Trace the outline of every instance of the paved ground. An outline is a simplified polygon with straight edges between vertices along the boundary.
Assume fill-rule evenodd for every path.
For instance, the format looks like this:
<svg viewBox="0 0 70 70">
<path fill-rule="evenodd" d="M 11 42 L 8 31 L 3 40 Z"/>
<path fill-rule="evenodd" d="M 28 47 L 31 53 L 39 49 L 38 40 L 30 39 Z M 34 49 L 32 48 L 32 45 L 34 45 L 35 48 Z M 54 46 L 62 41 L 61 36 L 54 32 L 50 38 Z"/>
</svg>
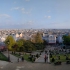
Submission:
<svg viewBox="0 0 70 70">
<path fill-rule="evenodd" d="M 70 70 L 70 65 L 66 65 L 65 63 L 62 63 L 62 65 L 56 65 L 56 66 L 53 64 L 41 63 L 36 63 L 24 62 L 21 62 L 17 63 L 10 63 L 5 66 L 2 68 L 0 68 L 0 70 Z"/>
<path fill-rule="evenodd" d="M 44 60 L 45 52 L 43 52 L 38 59 L 35 60 L 35 62 L 42 62 L 40 63 L 44 62 Z"/>
<path fill-rule="evenodd" d="M 39 57 L 36 61 L 38 61 L 38 64 L 37 62 L 33 63 L 24 61 L 24 62 L 19 61 L 21 62 L 17 62 L 17 57 L 14 56 L 10 54 L 11 60 L 13 63 L 10 62 L 10 63 L 4 61 L 0 61 L 0 70 L 70 70 L 70 63 L 68 66 L 66 63 L 62 63 L 62 65 L 56 65 L 52 64 L 44 63 L 44 57 L 45 53 L 43 52 L 41 56 L 40 55 L 40 59 Z M 7 56 L 8 55 L 6 51 L 5 53 L 3 54 Z"/>
<path fill-rule="evenodd" d="M 11 54 L 9 54 L 10 56 L 10 61 L 14 63 L 17 62 L 18 62 L 18 59 L 18 58 L 14 56 Z M 7 51 L 2 53 L 7 57 L 8 57 L 8 53 Z M 20 62 L 21 60 L 20 58 L 19 60 Z"/>
<path fill-rule="evenodd" d="M 5 61 L 1 61 L 0 59 L 0 69 L 1 69 L 8 64 L 9 64 L 9 63 Z"/>
<path fill-rule="evenodd" d="M 46 47 L 44 50 L 44 52 L 42 52 L 39 58 L 34 61 L 37 62 L 42 62 L 40 63 L 44 62 L 44 59 L 45 55 L 48 57 L 47 53 L 46 55 L 45 52 L 45 50 L 48 51 L 49 47 Z M 47 59 L 46 63 L 48 61 Z"/>
</svg>

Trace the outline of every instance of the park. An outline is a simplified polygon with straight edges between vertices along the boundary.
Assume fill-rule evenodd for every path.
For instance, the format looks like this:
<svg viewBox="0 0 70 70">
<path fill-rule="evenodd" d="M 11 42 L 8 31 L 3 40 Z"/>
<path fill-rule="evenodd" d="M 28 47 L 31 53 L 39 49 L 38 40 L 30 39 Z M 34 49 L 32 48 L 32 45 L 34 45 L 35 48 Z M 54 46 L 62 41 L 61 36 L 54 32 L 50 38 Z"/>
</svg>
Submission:
<svg viewBox="0 0 70 70">
<path fill-rule="evenodd" d="M 5 61 L 5 63 L 3 62 L 3 64 L 9 65 L 9 66 L 11 69 L 9 70 L 15 69 L 18 70 L 26 69 L 27 70 L 27 68 L 29 69 L 30 67 L 30 70 L 33 70 L 33 66 L 34 68 L 34 70 L 38 70 L 37 68 L 40 68 L 38 69 L 43 70 L 44 66 L 45 68 L 45 70 L 46 70 L 47 67 L 47 70 L 52 70 L 50 69 L 54 70 L 55 67 L 57 69 L 55 70 L 61 69 L 59 70 L 63 69 L 64 66 L 65 70 L 66 70 L 67 67 L 68 69 L 69 70 L 70 68 L 69 69 L 70 59 L 70 49 L 68 48 L 63 47 L 65 46 L 61 47 L 60 45 L 46 45 L 40 37 L 39 35 L 39 39 L 37 36 L 38 40 L 37 38 L 36 41 L 38 43 L 33 43 L 30 41 L 26 41 L 23 39 L 21 39 L 16 42 L 15 43 L 14 39 L 10 36 L 9 35 L 5 42 L 7 46 L 7 49 L 3 51 L 4 50 L 0 51 L 0 60 L 1 60 L 0 62 L 4 61 Z M 3 65 L 0 67 L 2 70 L 6 70 L 4 69 L 8 70 L 8 67 L 7 65 L 5 68 L 2 67 Z M 11 66 L 12 65 L 13 67 L 12 69 Z"/>
</svg>

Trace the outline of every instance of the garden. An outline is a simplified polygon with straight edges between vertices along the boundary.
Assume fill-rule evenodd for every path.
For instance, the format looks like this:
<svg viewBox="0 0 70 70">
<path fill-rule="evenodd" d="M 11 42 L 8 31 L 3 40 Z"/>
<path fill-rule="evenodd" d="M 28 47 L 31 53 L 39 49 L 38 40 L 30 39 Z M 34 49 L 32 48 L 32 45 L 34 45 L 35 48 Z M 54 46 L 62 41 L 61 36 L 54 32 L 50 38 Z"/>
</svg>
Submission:
<svg viewBox="0 0 70 70">
<path fill-rule="evenodd" d="M 54 51 L 52 55 L 52 53 L 50 53 L 50 61 L 54 63 L 55 64 L 58 62 L 60 62 L 60 64 L 63 62 L 67 62 L 65 63 L 70 62 L 70 53 L 68 52 L 67 54 L 67 51 L 63 51 L 59 52 L 58 51 Z"/>
</svg>

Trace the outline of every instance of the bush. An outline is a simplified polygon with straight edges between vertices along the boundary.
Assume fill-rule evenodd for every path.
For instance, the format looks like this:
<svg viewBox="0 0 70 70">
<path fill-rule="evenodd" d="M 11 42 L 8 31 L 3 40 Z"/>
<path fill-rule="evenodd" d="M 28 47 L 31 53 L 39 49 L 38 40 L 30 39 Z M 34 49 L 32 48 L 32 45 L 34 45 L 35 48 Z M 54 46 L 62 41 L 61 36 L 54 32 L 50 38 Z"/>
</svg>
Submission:
<svg viewBox="0 0 70 70">
<path fill-rule="evenodd" d="M 33 57 L 31 56 L 30 56 L 28 58 L 31 62 Z"/>
<path fill-rule="evenodd" d="M 53 64 L 57 65 L 61 65 L 61 61 L 58 61 Z"/>
<path fill-rule="evenodd" d="M 33 57 L 32 60 L 32 62 L 35 62 L 35 59 L 37 58 Z"/>
<path fill-rule="evenodd" d="M 69 60 L 65 62 L 67 63 L 65 64 L 70 64 L 70 60 Z"/>
</svg>

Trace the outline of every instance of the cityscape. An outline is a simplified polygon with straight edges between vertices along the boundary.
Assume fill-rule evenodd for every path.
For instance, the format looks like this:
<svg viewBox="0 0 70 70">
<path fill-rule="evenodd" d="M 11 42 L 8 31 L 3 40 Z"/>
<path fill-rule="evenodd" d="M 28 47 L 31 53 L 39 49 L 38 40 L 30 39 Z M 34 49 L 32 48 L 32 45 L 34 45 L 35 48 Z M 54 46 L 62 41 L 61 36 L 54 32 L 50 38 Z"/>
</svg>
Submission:
<svg viewBox="0 0 70 70">
<path fill-rule="evenodd" d="M 70 1 L 68 0 L 0 0 L 0 70 L 70 70 Z"/>
<path fill-rule="evenodd" d="M 63 35 L 70 35 L 70 29 L 25 29 L 21 30 L 23 29 L 18 30 L 20 29 L 12 30 L 8 29 L 10 30 L 0 30 L 0 42 L 4 42 L 5 41 L 7 36 L 9 35 L 14 36 L 12 37 L 16 40 L 15 41 L 22 38 L 26 40 L 28 40 L 32 39 L 33 35 L 34 35 L 38 32 L 39 32 L 43 35 L 41 35 L 42 39 L 46 40 L 47 42 L 48 40 L 52 35 L 51 41 L 53 37 L 53 42 L 50 43 L 56 43 L 56 41 L 60 42 L 61 44 L 63 40 L 62 39 Z"/>
</svg>

